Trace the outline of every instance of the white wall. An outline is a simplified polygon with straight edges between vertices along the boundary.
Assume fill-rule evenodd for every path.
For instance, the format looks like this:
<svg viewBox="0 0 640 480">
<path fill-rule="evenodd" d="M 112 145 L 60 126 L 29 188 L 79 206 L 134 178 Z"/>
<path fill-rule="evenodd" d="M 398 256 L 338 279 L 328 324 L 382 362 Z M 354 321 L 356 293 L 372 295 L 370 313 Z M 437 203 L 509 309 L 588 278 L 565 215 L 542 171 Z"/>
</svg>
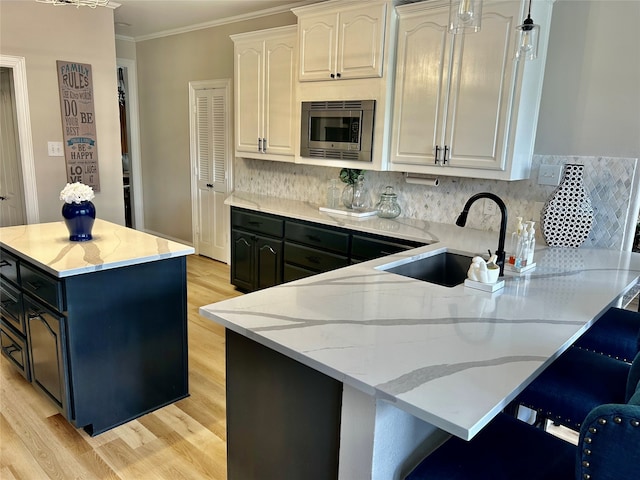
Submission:
<svg viewBox="0 0 640 480">
<path fill-rule="evenodd" d="M 47 151 L 47 141 L 63 141 L 62 121 L 60 109 L 56 60 L 72 61 L 90 64 L 92 68 L 101 190 L 94 200 L 99 218 L 124 225 L 124 210 L 120 146 L 120 134 L 117 90 L 113 10 L 108 8 L 75 8 L 71 6 L 57 7 L 32 1 L 13 1 L 1 0 L 0 5 L 0 53 L 7 55 L 25 57 L 33 142 L 34 158 L 40 222 L 61 221 L 61 203 L 59 199 L 59 193 L 66 183 L 66 169 L 64 157 L 49 157 Z"/>
<path fill-rule="evenodd" d="M 537 154 L 570 155 L 585 155 L 638 158 L 640 154 L 640 41 L 638 35 L 640 20 L 640 0 L 558 0 L 554 6 L 535 150 Z"/>
</svg>

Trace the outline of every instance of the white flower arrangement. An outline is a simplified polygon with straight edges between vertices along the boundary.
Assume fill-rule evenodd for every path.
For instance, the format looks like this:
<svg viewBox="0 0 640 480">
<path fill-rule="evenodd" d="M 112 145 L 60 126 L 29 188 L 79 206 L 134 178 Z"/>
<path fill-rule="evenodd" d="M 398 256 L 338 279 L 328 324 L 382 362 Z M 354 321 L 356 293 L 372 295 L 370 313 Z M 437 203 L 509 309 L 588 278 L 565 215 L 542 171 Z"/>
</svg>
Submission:
<svg viewBox="0 0 640 480">
<path fill-rule="evenodd" d="M 74 203 L 80 203 L 84 201 L 91 201 L 95 196 L 92 187 L 86 185 L 79 182 L 73 183 L 67 183 L 66 185 L 60 193 L 60 199 L 69 204 Z"/>
</svg>

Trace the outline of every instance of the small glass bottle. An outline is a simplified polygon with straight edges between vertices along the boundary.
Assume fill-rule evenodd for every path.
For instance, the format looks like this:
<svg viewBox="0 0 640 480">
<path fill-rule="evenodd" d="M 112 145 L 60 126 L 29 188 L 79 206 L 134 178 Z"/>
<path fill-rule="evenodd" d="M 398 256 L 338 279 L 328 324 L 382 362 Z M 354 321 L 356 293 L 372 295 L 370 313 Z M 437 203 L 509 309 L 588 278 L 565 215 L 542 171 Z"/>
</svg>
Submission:
<svg viewBox="0 0 640 480">
<path fill-rule="evenodd" d="M 327 195 L 327 208 L 338 208 L 340 200 L 341 194 L 339 189 L 337 185 L 337 179 L 331 179 L 328 186 Z"/>
<path fill-rule="evenodd" d="M 377 206 L 377 215 L 382 218 L 395 218 L 399 216 L 401 212 L 401 209 L 397 201 L 397 196 L 394 192 L 392 186 L 387 186 L 384 193 L 381 194 L 380 200 Z"/>
</svg>

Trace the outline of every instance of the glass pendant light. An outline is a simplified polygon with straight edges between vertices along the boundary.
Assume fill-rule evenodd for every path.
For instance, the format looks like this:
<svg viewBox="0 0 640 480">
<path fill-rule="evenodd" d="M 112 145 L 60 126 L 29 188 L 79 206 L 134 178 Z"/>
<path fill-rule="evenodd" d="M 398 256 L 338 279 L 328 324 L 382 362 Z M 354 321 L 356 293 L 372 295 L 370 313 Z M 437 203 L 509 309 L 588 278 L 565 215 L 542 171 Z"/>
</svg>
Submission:
<svg viewBox="0 0 640 480">
<path fill-rule="evenodd" d="M 482 0 L 450 0 L 449 21 L 449 32 L 456 34 L 474 33 L 480 31 L 482 12 Z"/>
<path fill-rule="evenodd" d="M 535 59 L 537 56 L 539 33 L 540 25 L 535 24 L 531 18 L 531 8 L 532 0 L 530 0 L 529 3 L 528 15 L 522 24 L 517 26 L 516 28 L 519 32 L 519 39 L 515 57 L 531 60 Z"/>
</svg>

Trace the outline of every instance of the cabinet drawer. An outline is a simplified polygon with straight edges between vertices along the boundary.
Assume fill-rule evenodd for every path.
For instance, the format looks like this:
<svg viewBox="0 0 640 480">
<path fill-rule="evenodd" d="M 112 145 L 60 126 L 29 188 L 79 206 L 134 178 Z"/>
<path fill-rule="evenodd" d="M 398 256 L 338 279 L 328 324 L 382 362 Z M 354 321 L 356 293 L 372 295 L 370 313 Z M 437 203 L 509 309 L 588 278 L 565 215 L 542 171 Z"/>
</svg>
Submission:
<svg viewBox="0 0 640 480">
<path fill-rule="evenodd" d="M 28 359 L 28 355 L 25 343 L 24 338 L 13 330 L 12 328 L 5 324 L 0 324 L 0 336 L 1 352 L 18 370 L 25 378 L 27 381 L 31 381 Z"/>
<path fill-rule="evenodd" d="M 24 263 L 20 263 L 20 278 L 23 291 L 31 294 L 40 299 L 60 312 L 63 312 L 65 309 L 63 293 L 63 282 L 52 277 Z"/>
<path fill-rule="evenodd" d="M 232 226 L 243 229 L 280 238 L 283 236 L 284 222 L 282 219 L 275 217 L 233 209 L 232 212 Z"/>
<path fill-rule="evenodd" d="M 4 250 L 0 250 L 0 275 L 4 278 L 12 282 L 17 286 L 19 285 L 19 281 L 18 258 L 14 256 L 8 252 Z"/>
<path fill-rule="evenodd" d="M 9 283 L 0 284 L 0 310 L 2 315 L 2 319 L 13 327 L 19 332 L 24 335 L 25 334 L 24 325 L 23 303 L 22 294 L 19 290 L 13 287 Z"/>
<path fill-rule="evenodd" d="M 317 274 L 319 272 L 312 271 L 304 268 L 289 264 L 285 263 L 283 273 L 283 280 L 285 283 L 307 277 L 312 276 Z"/>
<path fill-rule="evenodd" d="M 388 240 L 357 235 L 353 235 L 351 250 L 351 258 L 363 261 L 381 257 L 402 251 L 419 247 L 425 244 L 416 242 L 400 240 L 396 241 L 393 238 Z"/>
<path fill-rule="evenodd" d="M 285 264 L 291 264 L 306 268 L 316 272 L 323 272 L 349 265 L 349 260 L 347 256 L 343 256 L 321 251 L 301 245 L 285 242 L 284 258 Z"/>
<path fill-rule="evenodd" d="M 285 227 L 285 239 L 313 247 L 315 247 L 341 254 L 348 255 L 349 241 L 349 234 L 320 227 L 320 228 L 301 223 L 287 221 Z"/>
</svg>

